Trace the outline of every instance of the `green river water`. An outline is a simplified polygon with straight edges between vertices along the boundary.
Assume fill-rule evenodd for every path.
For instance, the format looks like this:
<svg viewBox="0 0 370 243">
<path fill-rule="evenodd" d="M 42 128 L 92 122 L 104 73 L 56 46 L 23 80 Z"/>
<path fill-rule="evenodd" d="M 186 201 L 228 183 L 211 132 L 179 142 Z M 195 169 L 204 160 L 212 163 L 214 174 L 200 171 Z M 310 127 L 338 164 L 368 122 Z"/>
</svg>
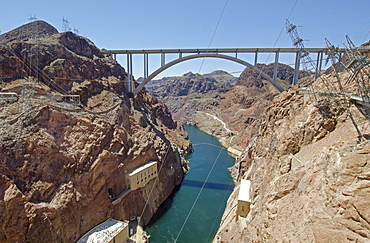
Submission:
<svg viewBox="0 0 370 243">
<path fill-rule="evenodd" d="M 233 189 L 234 185 L 228 168 L 234 164 L 234 158 L 230 156 L 217 139 L 205 133 L 193 126 L 186 126 L 185 129 L 188 133 L 194 149 L 193 153 L 187 155 L 186 158 L 189 162 L 190 169 L 179 188 L 164 202 L 145 230 L 150 237 L 150 243 L 178 242 L 183 243 L 193 242 L 200 243 L 212 241 L 220 224 L 221 218 L 224 211 L 227 200 Z"/>
</svg>

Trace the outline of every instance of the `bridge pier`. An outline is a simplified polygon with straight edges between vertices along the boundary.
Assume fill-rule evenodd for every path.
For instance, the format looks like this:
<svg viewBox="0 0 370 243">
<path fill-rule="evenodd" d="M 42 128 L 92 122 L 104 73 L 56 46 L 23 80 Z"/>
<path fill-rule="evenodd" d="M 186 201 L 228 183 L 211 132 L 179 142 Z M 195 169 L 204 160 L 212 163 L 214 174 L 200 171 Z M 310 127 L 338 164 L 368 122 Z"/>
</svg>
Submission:
<svg viewBox="0 0 370 243">
<path fill-rule="evenodd" d="M 165 53 L 162 52 L 161 55 L 161 67 L 165 66 Z"/>
<path fill-rule="evenodd" d="M 147 79 L 148 77 L 149 70 L 148 65 L 148 53 L 144 53 L 144 79 Z"/>
<path fill-rule="evenodd" d="M 292 83 L 292 85 L 296 85 L 298 83 L 299 71 L 300 63 L 300 59 L 301 51 L 297 51 L 299 52 L 296 52 L 296 56 L 295 63 L 294 73 Z"/>
<path fill-rule="evenodd" d="M 258 55 L 258 50 L 256 50 L 255 53 L 254 66 L 257 67 Z"/>
<path fill-rule="evenodd" d="M 278 62 L 279 58 L 279 52 L 276 52 L 275 55 L 274 71 L 273 76 L 273 80 L 276 81 L 277 77 Z"/>
<path fill-rule="evenodd" d="M 133 89 L 132 86 L 133 88 L 132 82 L 133 84 L 133 75 L 132 54 L 130 53 L 128 54 L 127 55 L 127 76 L 128 74 L 127 79 L 127 91 L 130 93 L 132 93 Z"/>
</svg>

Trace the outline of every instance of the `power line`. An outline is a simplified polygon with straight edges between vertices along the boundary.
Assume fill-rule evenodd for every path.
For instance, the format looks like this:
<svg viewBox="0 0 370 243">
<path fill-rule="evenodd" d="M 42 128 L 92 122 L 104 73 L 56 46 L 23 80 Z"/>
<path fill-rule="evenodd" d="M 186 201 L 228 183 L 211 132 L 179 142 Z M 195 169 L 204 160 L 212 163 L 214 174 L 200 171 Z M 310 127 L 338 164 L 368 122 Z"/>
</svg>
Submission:
<svg viewBox="0 0 370 243">
<path fill-rule="evenodd" d="M 275 47 L 277 44 L 277 43 L 279 40 L 285 27 L 285 24 L 284 24 L 275 42 L 273 46 L 274 49 Z M 293 12 L 295 8 L 298 1 L 299 0 L 296 0 L 287 18 L 288 19 L 289 19 Z M 269 58 L 271 54 L 271 52 L 268 58 L 265 63 L 267 63 L 267 61 Z"/>
<path fill-rule="evenodd" d="M 276 48 L 274 47 L 278 44 L 277 43 L 279 40 L 285 27 L 285 24 L 284 24 L 274 44 L 272 48 L 270 49 Z M 287 18 L 288 19 L 289 19 L 293 12 L 295 8 L 298 1 L 299 0 L 296 0 Z M 271 54 L 270 52 L 265 62 L 264 63 L 266 64 L 271 56 L 272 52 Z M 258 77 L 259 79 L 261 75 L 261 73 L 263 71 L 261 71 Z"/>
<path fill-rule="evenodd" d="M 214 38 L 219 25 L 225 10 L 228 3 L 228 0 L 226 0 L 226 1 L 224 5 L 223 9 L 217 23 L 214 31 L 210 41 L 207 49 L 209 49 L 212 43 Z M 198 72 L 200 72 L 203 66 L 207 52 L 206 53 L 203 59 Z"/>
<path fill-rule="evenodd" d="M 148 198 L 145 200 L 145 204 L 142 211 L 140 215 L 140 217 L 139 221 L 141 220 L 146 208 L 149 203 L 149 201 L 153 193 L 156 183 L 159 179 L 160 173 L 166 160 L 168 154 L 171 147 L 171 142 L 168 146 L 168 148 L 163 160 L 158 171 L 158 173 L 157 177 L 156 177 L 152 187 L 149 194 Z"/>
<path fill-rule="evenodd" d="M 221 146 L 209 143 L 196 143 L 198 144 L 193 144 L 193 146 L 202 145 L 207 145 L 219 148 L 223 148 L 222 149 L 224 148 Z"/>
<path fill-rule="evenodd" d="M 51 87 L 50 84 L 53 83 L 56 85 L 56 89 L 54 86 L 54 89 L 61 93 L 67 94 L 68 92 L 50 77 L 42 70 L 38 67 L 33 65 L 27 61 L 26 57 L 23 58 L 20 52 L 19 54 L 15 49 L 11 49 L 12 53 L 15 54 L 16 58 L 17 56 L 23 64 L 25 69 L 26 67 L 30 72 L 31 75 L 32 71 L 34 71 L 36 73 L 41 75 L 41 79 L 42 78 L 46 79 L 42 82 L 45 84 L 50 87 Z M 47 81 L 48 79 L 49 83 L 47 83 Z"/>
<path fill-rule="evenodd" d="M 221 148 L 207 176 L 196 198 L 182 226 L 175 240 L 176 243 L 181 233 L 189 218 L 203 190 L 205 185 L 209 178 L 214 168 L 217 161 L 218 160 L 221 153 L 224 148 Z"/>
<path fill-rule="evenodd" d="M 366 39 L 370 33 L 370 29 L 364 38 L 361 43 L 364 43 Z"/>
<path fill-rule="evenodd" d="M 217 214 L 217 215 L 214 219 L 211 229 L 213 229 L 213 227 L 214 227 L 217 220 L 217 218 L 220 213 L 222 214 L 222 209 L 225 209 L 223 204 L 220 204 Z M 227 199 L 228 195 L 229 194 L 225 193 L 223 199 L 222 203 L 223 202 L 227 202 Z M 208 240 L 211 236 L 211 230 L 210 230 L 208 235 L 207 238 L 207 243 L 208 241 Z M 232 190 L 234 186 L 235 185 L 230 185 L 229 184 L 228 189 Z"/>
</svg>

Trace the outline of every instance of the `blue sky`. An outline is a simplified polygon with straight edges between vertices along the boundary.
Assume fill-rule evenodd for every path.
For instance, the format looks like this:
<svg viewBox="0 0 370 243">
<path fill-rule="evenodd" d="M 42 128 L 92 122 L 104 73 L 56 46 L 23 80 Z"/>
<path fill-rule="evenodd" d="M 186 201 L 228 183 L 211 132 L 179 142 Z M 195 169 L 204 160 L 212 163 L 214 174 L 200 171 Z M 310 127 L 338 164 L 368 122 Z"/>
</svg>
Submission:
<svg viewBox="0 0 370 243">
<path fill-rule="evenodd" d="M 298 32 L 301 38 L 305 40 L 305 47 L 325 47 L 325 37 L 333 44 L 341 47 L 345 40 L 345 36 L 349 35 L 353 42 L 357 45 L 370 40 L 370 1 L 366 0 L 279 0 L 262 0 L 257 1 L 241 0 L 113 0 L 104 1 L 90 0 L 66 0 L 62 1 L 46 0 L 32 0 L 6 1 L 2 0 L 1 6 L 2 12 L 0 16 L 0 29 L 3 33 L 28 22 L 31 15 L 44 20 L 56 27 L 59 31 L 63 31 L 62 18 L 68 19 L 70 28 L 79 30 L 79 34 L 92 40 L 99 48 L 114 49 L 141 49 L 243 47 L 292 47 L 292 42 L 283 27 L 287 18 L 298 26 Z M 206 73 L 219 69 L 231 72 L 236 76 L 243 70 L 243 66 L 223 60 L 211 59 L 204 59 L 204 65 L 200 59 L 185 62 L 177 65 L 164 72 L 162 76 L 179 76 L 188 71 Z M 142 57 L 137 57 L 134 61 L 134 73 L 136 78 L 142 75 Z M 154 71 L 160 64 L 156 57 L 151 57 L 150 62 L 150 71 Z M 262 63 L 273 62 L 273 56 L 261 55 L 258 61 Z M 121 55 L 118 60 L 125 67 L 125 56 Z M 289 64 L 291 57 L 281 59 Z M 254 57 L 244 56 L 248 59 Z"/>
</svg>

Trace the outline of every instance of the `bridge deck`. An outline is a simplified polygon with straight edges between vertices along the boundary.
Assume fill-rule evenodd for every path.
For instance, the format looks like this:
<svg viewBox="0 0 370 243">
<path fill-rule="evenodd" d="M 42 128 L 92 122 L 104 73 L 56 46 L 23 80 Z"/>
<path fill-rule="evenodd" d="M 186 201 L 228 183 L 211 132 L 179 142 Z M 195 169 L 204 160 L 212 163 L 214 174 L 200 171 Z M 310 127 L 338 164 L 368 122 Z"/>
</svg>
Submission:
<svg viewBox="0 0 370 243">
<path fill-rule="evenodd" d="M 145 50 L 147 49 L 137 50 L 110 50 L 102 49 L 101 52 L 108 54 L 151 54 L 172 53 L 253 53 L 257 52 L 264 53 L 274 53 L 278 52 L 283 53 L 295 53 L 303 50 L 299 48 L 202 48 L 200 49 L 151 49 Z M 322 52 L 326 53 L 328 49 L 326 48 L 305 48 L 304 50 L 311 53 L 315 53 Z M 364 53 L 369 52 L 369 49 L 362 48 L 357 50 Z M 337 51 L 342 53 L 346 52 L 346 48 L 338 48 Z"/>
</svg>

